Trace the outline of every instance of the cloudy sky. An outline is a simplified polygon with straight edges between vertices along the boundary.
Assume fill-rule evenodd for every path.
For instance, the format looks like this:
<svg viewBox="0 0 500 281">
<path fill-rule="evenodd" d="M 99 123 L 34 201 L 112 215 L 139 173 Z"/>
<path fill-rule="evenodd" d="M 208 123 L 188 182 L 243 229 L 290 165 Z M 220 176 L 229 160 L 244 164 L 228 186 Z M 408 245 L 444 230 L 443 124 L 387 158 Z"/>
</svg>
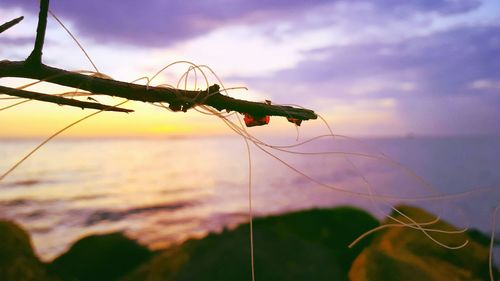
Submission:
<svg viewBox="0 0 500 281">
<path fill-rule="evenodd" d="M 500 0 L 320 0 L 316 1 L 282 0 L 257 1 L 239 0 L 185 0 L 101 1 L 51 0 L 51 9 L 79 39 L 96 64 L 100 71 L 120 80 L 131 80 L 144 76 L 150 76 L 170 62 L 186 60 L 202 65 L 209 65 L 228 86 L 246 86 L 250 90 L 231 92 L 234 96 L 257 100 L 269 99 L 276 103 L 296 104 L 313 109 L 324 116 L 337 133 L 356 135 L 453 135 L 500 134 Z M 169 113 L 150 106 L 130 104 L 137 112 L 124 117 L 115 113 L 105 113 L 68 133 L 76 135 L 131 135 L 209 133 L 229 132 L 217 120 L 193 113 Z M 10 125 L 0 133 L 4 136 L 24 136 L 45 135 L 84 115 L 81 110 L 65 108 L 35 102 L 0 112 L 0 123 Z M 0 36 L 0 59 L 23 60 L 30 52 L 36 26 L 38 4 L 36 0 L 0 0 L 0 22 L 24 15 L 26 20 Z M 56 21 L 50 19 L 43 60 L 48 64 L 69 69 L 92 69 L 92 65 Z M 155 83 L 174 83 L 186 69 L 186 65 L 163 72 Z M 268 129 L 277 132 L 291 129 L 287 122 L 272 120 Z M 13 86 L 25 82 L 15 79 L 0 79 L 0 84 Z M 303 127 L 319 131 L 319 122 L 307 122 Z M 57 92 L 56 87 L 44 86 L 43 90 Z M 9 104 L 2 100 L 0 107 Z"/>
</svg>

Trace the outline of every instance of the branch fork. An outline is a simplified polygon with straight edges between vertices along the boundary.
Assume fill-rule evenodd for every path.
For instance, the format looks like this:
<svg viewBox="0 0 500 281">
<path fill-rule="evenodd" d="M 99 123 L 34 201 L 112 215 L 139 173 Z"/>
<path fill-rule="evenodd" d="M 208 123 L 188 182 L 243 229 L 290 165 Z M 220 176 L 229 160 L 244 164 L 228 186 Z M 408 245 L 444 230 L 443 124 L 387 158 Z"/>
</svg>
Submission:
<svg viewBox="0 0 500 281">
<path fill-rule="evenodd" d="M 304 120 L 317 119 L 317 115 L 312 110 L 288 106 L 274 105 L 267 103 L 254 102 L 232 98 L 221 94 L 219 85 L 215 84 L 203 91 L 193 91 L 141 85 L 109 79 L 104 79 L 95 75 L 87 75 L 47 66 L 42 63 L 42 53 L 47 23 L 47 17 L 49 10 L 49 0 L 41 0 L 36 39 L 33 50 L 25 61 L 10 61 L 6 60 L 0 61 L 0 78 L 9 77 L 30 78 L 84 90 L 95 95 L 104 95 L 120 97 L 132 100 L 154 103 L 159 102 L 169 103 L 169 108 L 174 111 L 185 111 L 197 105 L 204 105 L 212 107 L 219 111 L 233 111 L 254 116 L 283 116 L 297 124 Z M 98 103 L 82 101 L 68 98 L 0 86 L 0 94 L 4 94 L 63 105 L 119 112 L 132 112 L 132 110 L 115 107 Z M 0 26 L 0 33 L 20 22 L 22 16 Z"/>
</svg>

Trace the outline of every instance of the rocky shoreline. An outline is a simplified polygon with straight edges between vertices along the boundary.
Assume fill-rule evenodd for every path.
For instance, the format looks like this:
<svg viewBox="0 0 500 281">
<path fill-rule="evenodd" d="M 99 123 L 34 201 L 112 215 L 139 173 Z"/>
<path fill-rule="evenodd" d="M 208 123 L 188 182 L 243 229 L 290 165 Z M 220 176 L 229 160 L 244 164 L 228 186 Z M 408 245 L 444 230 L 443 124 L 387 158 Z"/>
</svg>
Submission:
<svg viewBox="0 0 500 281">
<path fill-rule="evenodd" d="M 489 280 L 488 267 L 488 237 L 477 231 L 451 234 L 428 232 L 431 236 L 448 245 L 458 245 L 469 239 L 468 246 L 458 250 L 450 250 L 436 244 L 420 231 L 406 227 L 392 227 L 376 232 L 351 248 L 347 246 L 363 233 L 380 225 L 393 222 L 388 220 L 380 222 L 364 211 L 349 207 L 340 207 L 329 209 L 315 209 L 268 217 L 254 219 L 255 262 L 256 280 L 263 280 Z M 161 251 L 152 251 L 120 233 L 87 236 L 78 241 L 66 252 L 49 263 L 44 263 L 34 254 L 29 234 L 13 222 L 0 220 L 0 280 L 7 281 L 39 280 L 44 281 L 91 281 L 188 280 L 249 280 L 250 274 L 249 224 L 243 224 L 235 229 L 209 235 L 201 239 L 193 239 Z M 399 208 L 418 221 L 431 221 L 434 216 L 418 208 L 404 206 Z M 439 229 L 456 230 L 453 226 L 441 221 L 431 226 Z M 392 214 L 398 219 L 405 221 L 403 216 Z"/>
</svg>

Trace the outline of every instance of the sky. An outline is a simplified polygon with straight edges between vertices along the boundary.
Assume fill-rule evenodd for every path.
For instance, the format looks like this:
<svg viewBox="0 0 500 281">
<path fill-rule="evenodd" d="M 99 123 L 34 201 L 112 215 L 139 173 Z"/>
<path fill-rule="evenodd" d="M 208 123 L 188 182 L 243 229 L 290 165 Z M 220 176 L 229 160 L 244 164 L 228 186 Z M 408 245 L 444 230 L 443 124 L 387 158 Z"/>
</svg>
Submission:
<svg viewBox="0 0 500 281">
<path fill-rule="evenodd" d="M 404 136 L 410 134 L 431 136 L 500 134 L 500 0 L 377 0 L 320 0 L 316 1 L 282 0 L 257 1 L 239 0 L 215 0 L 71 1 L 51 0 L 51 9 L 76 36 L 101 72 L 123 81 L 154 75 L 161 68 L 175 61 L 187 61 L 210 66 L 227 87 L 247 87 L 249 90 L 235 90 L 228 93 L 233 96 L 256 101 L 270 100 L 279 104 L 296 104 L 314 110 L 327 120 L 336 133 L 357 136 Z M 149 136 L 229 134 L 230 130 L 216 118 L 194 112 L 172 113 L 150 105 L 129 102 L 123 106 L 136 110 L 133 114 L 103 113 L 65 132 L 66 136 Z M 70 123 L 92 112 L 34 101 L 0 112 L 0 137 L 28 137 L 49 135 Z M 38 7 L 38 0 L 0 0 L 0 23 L 24 15 L 23 21 L 0 36 L 0 59 L 22 60 L 30 53 L 35 35 Z M 92 70 L 92 66 L 69 36 L 54 19 L 49 19 L 43 62 L 70 70 Z M 282 118 L 273 118 L 268 126 L 251 130 L 273 134 L 295 133 L 295 127 Z M 189 66 L 179 64 L 160 74 L 152 84 L 176 83 Z M 301 130 L 319 133 L 324 129 L 320 121 L 303 122 Z M 50 85 L 41 85 L 31 89 L 51 93 L 60 93 L 68 90 Z M 26 80 L 2 78 L 0 85 L 21 86 Z M 0 100 L 0 107 L 12 104 L 13 100 Z M 113 103 L 119 101 L 98 97 L 99 102 Z M 216 76 L 209 74 L 209 84 L 217 83 Z"/>
</svg>

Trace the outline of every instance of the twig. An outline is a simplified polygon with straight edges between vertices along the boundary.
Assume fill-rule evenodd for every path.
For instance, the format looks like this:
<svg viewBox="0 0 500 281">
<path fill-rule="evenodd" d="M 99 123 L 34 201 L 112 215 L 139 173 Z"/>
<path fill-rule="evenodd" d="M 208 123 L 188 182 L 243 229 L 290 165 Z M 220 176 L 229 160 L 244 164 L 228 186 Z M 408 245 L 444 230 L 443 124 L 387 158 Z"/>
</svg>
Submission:
<svg viewBox="0 0 500 281">
<path fill-rule="evenodd" d="M 0 26 L 0 33 L 1 33 L 5 31 L 13 26 L 17 24 L 25 18 L 22 16 L 20 17 L 19 17 L 3 24 L 1 25 Z"/>
<path fill-rule="evenodd" d="M 214 85 L 204 91 L 189 91 L 178 89 L 138 85 L 119 81 L 90 76 L 55 68 L 41 64 L 41 67 L 33 68 L 23 62 L 13 62 L 4 60 L 0 62 L 0 77 L 11 77 L 28 78 L 46 81 L 65 86 L 77 88 L 97 94 L 121 97 L 126 99 L 152 103 L 157 102 L 166 102 L 170 104 L 188 103 L 200 96 L 206 96 L 206 99 L 198 101 L 199 103 L 213 107 L 220 111 L 225 110 L 243 113 L 248 113 L 255 116 L 283 116 L 303 120 L 316 119 L 317 115 L 312 110 L 248 101 L 236 99 L 218 93 L 219 89 L 219 85 Z"/>
<path fill-rule="evenodd" d="M 60 96 L 52 95 L 45 94 L 22 90 L 20 90 L 2 86 L 0 86 L 0 93 L 18 97 L 32 99 L 56 104 L 61 105 L 65 105 L 82 108 L 83 109 L 96 109 L 105 111 L 126 112 L 126 113 L 133 112 L 133 110 L 125 109 L 107 105 L 97 103 L 81 101 L 80 100 L 65 98 Z"/>
<path fill-rule="evenodd" d="M 37 32 L 34 48 L 32 52 L 26 60 L 27 63 L 36 66 L 41 65 L 42 52 L 45 36 L 47 22 L 47 18 L 49 5 L 49 0 L 40 0 L 40 10 L 38 19 Z"/>
<path fill-rule="evenodd" d="M 49 0 L 41 0 L 36 39 L 33 51 L 25 61 L 14 62 L 5 60 L 0 62 L 0 78 L 9 77 L 30 78 L 84 90 L 96 94 L 121 97 L 126 99 L 153 103 L 158 102 L 166 102 L 170 104 L 170 108 L 175 111 L 184 111 L 196 105 L 205 105 L 210 106 L 220 111 L 224 110 L 250 114 L 257 117 L 264 116 L 281 116 L 301 120 L 317 119 L 317 115 L 311 110 L 288 106 L 274 105 L 267 103 L 254 102 L 236 99 L 223 95 L 219 91 L 219 86 L 215 84 L 203 91 L 192 91 L 140 85 L 80 74 L 44 65 L 41 60 L 46 29 Z M 99 104 L 79 101 L 56 96 L 23 91 L 5 87 L 1 87 L 4 93 L 9 95 L 26 97 L 37 100 L 59 104 L 65 104 L 84 108 L 109 109 L 113 108 Z M 114 108 L 114 111 L 131 112 L 125 109 Z"/>
</svg>

